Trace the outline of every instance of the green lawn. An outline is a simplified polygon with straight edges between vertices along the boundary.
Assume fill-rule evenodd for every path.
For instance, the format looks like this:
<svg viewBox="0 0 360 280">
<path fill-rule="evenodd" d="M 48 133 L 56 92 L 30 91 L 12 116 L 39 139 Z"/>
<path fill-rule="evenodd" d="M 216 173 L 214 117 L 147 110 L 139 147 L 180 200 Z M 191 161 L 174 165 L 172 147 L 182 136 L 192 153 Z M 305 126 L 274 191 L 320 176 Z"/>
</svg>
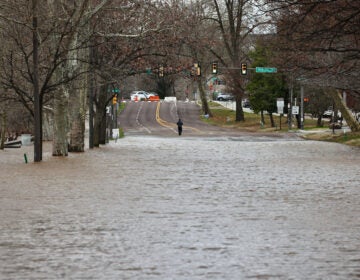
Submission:
<svg viewBox="0 0 360 280">
<path fill-rule="evenodd" d="M 241 122 L 235 121 L 235 111 L 226 108 L 215 102 L 209 102 L 209 104 L 213 117 L 207 119 L 202 116 L 202 120 L 210 124 L 219 126 L 233 128 L 245 131 L 260 132 L 288 132 L 289 130 L 286 116 L 281 118 L 281 130 L 280 127 L 280 116 L 274 116 L 274 119 L 276 126 L 272 128 L 269 115 L 265 115 L 265 123 L 261 125 L 261 118 L 260 114 L 244 113 L 245 121 Z M 328 122 L 326 119 L 324 127 L 317 127 L 317 119 L 305 119 L 304 124 L 304 129 L 308 132 L 304 136 L 305 139 L 336 142 L 354 146 L 360 146 L 360 132 L 354 133 L 351 132 L 344 134 L 342 130 L 336 130 L 335 135 L 328 128 Z M 297 123 L 293 121 L 294 125 L 293 130 L 297 130 Z M 312 134 L 311 131 L 315 131 Z"/>
<path fill-rule="evenodd" d="M 213 117 L 208 119 L 203 120 L 211 124 L 220 126 L 236 128 L 251 131 L 280 131 L 280 117 L 275 115 L 273 116 L 276 127 L 271 127 L 271 123 L 269 115 L 267 114 L 264 115 L 265 122 L 263 125 L 261 122 L 261 115 L 257 114 L 244 112 L 245 120 L 244 122 L 239 122 L 235 121 L 235 111 L 225 108 L 219 104 L 214 102 L 209 103 Z M 316 128 L 316 119 L 307 119 L 304 123 L 304 129 L 312 129 Z M 281 131 L 288 131 L 288 127 L 287 118 L 283 116 L 281 119 Z M 296 127 L 292 129 L 297 129 Z"/>
</svg>

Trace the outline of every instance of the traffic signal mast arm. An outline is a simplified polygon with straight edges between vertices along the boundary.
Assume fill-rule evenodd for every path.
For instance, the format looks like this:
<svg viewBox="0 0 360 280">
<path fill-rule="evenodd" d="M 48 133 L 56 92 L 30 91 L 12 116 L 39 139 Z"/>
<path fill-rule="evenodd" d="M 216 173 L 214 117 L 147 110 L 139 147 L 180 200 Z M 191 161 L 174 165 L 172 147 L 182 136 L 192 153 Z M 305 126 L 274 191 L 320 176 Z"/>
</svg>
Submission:
<svg viewBox="0 0 360 280">
<path fill-rule="evenodd" d="M 258 73 L 277 73 L 277 68 L 273 67 L 253 67 L 251 68 L 247 67 L 247 63 L 241 63 L 241 67 L 218 67 L 217 64 L 213 63 L 212 66 L 212 72 L 213 74 L 217 74 L 218 69 L 227 69 L 236 70 L 240 69 L 242 75 L 247 75 L 248 70 L 255 70 L 257 74 Z M 216 72 L 215 73 L 214 66 L 216 70 Z"/>
</svg>

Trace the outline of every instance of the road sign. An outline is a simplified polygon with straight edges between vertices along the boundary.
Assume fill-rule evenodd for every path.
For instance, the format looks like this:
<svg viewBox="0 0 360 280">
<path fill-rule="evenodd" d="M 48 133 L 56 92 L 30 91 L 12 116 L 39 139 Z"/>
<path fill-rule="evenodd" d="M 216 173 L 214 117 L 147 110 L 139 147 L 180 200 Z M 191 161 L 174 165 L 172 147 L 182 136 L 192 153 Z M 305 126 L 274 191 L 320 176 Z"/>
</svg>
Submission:
<svg viewBox="0 0 360 280">
<path fill-rule="evenodd" d="M 284 107 L 284 98 L 277 98 L 277 107 Z"/>
<path fill-rule="evenodd" d="M 256 73 L 277 73 L 277 68 L 263 67 L 256 67 Z"/>
<path fill-rule="evenodd" d="M 299 113 L 299 106 L 293 106 L 292 109 L 292 114 L 294 115 L 298 115 Z"/>
<path fill-rule="evenodd" d="M 277 98 L 277 109 L 279 114 L 283 114 L 284 112 L 284 98 Z"/>
</svg>

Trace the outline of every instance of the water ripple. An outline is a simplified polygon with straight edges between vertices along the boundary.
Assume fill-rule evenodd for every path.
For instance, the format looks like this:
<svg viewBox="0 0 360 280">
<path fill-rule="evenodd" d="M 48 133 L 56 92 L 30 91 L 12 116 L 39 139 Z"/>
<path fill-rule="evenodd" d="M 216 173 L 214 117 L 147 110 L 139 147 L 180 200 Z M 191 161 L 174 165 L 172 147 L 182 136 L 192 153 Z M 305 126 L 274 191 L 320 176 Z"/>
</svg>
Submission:
<svg viewBox="0 0 360 280">
<path fill-rule="evenodd" d="M 359 187 L 360 171 L 359 150 L 337 144 L 277 139 L 212 139 L 128 137 L 115 143 L 81 154 L 72 154 L 65 159 L 47 157 L 44 163 L 26 165 L 17 161 L 22 154 L 1 157 L 0 214 L 0 279 L 356 279 L 360 278 L 360 191 Z"/>
</svg>

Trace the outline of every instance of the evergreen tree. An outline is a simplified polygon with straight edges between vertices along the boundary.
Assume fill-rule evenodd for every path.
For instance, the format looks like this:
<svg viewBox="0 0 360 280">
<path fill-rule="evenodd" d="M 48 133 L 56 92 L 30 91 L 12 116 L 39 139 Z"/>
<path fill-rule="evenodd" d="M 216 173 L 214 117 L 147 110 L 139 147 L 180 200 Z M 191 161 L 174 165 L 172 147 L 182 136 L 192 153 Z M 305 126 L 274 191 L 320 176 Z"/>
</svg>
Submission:
<svg viewBox="0 0 360 280">
<path fill-rule="evenodd" d="M 249 93 L 249 98 L 251 106 L 255 113 L 261 113 L 262 121 L 265 124 L 263 112 L 266 111 L 269 113 L 272 127 L 276 126 L 273 120 L 272 114 L 277 111 L 277 107 L 276 102 L 277 98 L 283 97 L 287 94 L 287 89 L 284 78 L 281 74 L 269 73 L 254 73 L 251 77 L 249 82 L 246 88 Z M 270 51 L 264 47 L 258 44 L 255 49 L 249 55 L 253 62 L 252 62 L 251 68 L 260 67 L 268 67 L 271 55 Z"/>
</svg>

